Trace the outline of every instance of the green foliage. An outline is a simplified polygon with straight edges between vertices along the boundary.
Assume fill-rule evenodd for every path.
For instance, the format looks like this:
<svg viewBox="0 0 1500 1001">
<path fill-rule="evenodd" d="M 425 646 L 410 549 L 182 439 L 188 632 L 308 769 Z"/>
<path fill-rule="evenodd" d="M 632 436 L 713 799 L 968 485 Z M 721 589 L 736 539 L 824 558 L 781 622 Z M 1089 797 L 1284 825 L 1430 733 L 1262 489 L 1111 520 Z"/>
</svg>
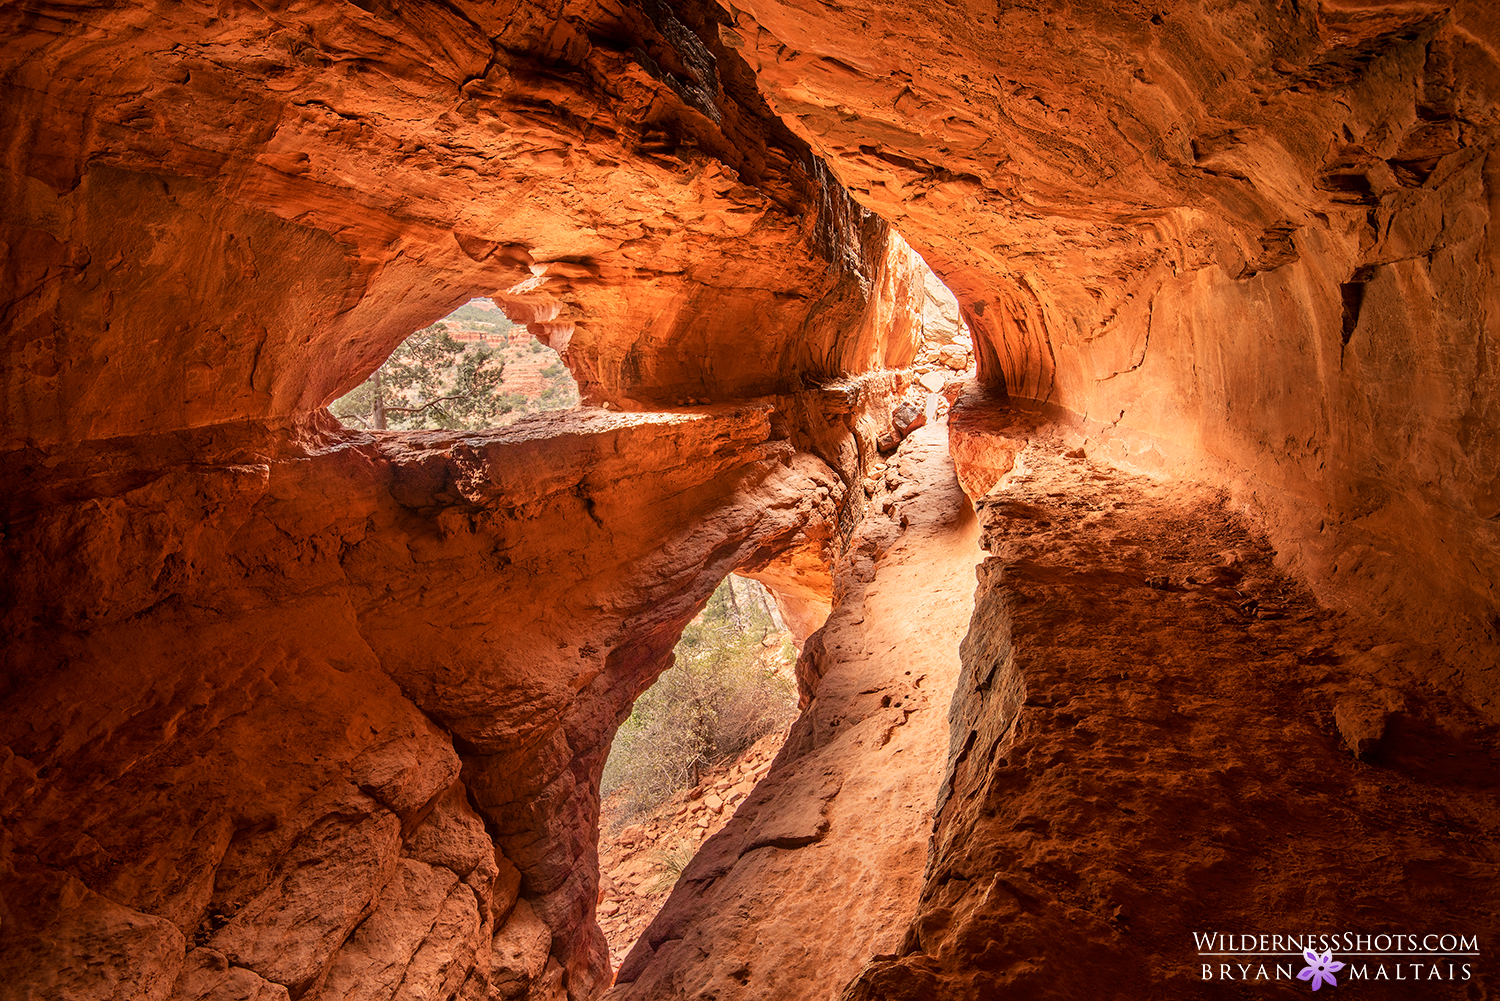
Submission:
<svg viewBox="0 0 1500 1001">
<path fill-rule="evenodd" d="M 337 400 L 330 407 L 330 411 L 347 425 L 360 419 L 361 415 L 373 415 L 377 394 L 374 380 L 373 376 Z M 369 426 L 368 422 L 357 426 Z"/>
<path fill-rule="evenodd" d="M 675 662 L 639 700 L 617 734 L 601 780 L 604 793 L 623 792 L 626 812 L 632 815 L 653 808 L 677 791 L 696 785 L 704 769 L 743 752 L 759 738 L 790 723 L 798 715 L 795 685 L 790 678 L 771 669 L 779 662 L 786 665 L 785 650 L 768 655 L 761 642 L 775 628 L 767 594 L 757 583 L 730 577 L 715 591 L 703 613 L 685 629 L 675 649 Z"/>
<path fill-rule="evenodd" d="M 381 429 L 439 429 L 477 430 L 499 426 L 540 411 L 572 408 L 580 402 L 578 387 L 558 356 L 533 339 L 515 345 L 504 339 L 493 346 L 482 341 L 459 341 L 453 331 L 508 336 L 516 326 L 501 313 L 474 300 L 406 340 L 369 380 L 332 404 L 329 410 L 348 426 Z M 528 377 L 534 370 L 540 378 L 540 387 Z M 541 360 L 530 356 L 548 351 Z"/>
<path fill-rule="evenodd" d="M 455 429 L 476 430 L 495 425 L 499 417 L 515 407 L 498 393 L 504 366 L 498 352 L 480 342 L 460 343 L 451 337 L 445 322 L 439 322 L 410 336 L 364 384 L 337 400 L 329 409 L 346 424 L 362 427 L 401 429 Z"/>
<path fill-rule="evenodd" d="M 643 892 L 648 895 L 654 895 L 665 892 L 673 888 L 684 870 L 696 855 L 696 846 L 690 843 L 683 843 L 672 849 L 658 850 L 650 855 L 651 871 L 655 878 L 645 886 Z"/>
<path fill-rule="evenodd" d="M 553 377 L 553 384 L 544 389 L 531 405 L 538 409 L 566 409 L 577 405 L 581 401 L 577 386 L 568 372 L 560 366 L 554 366 L 559 370 L 557 375 Z"/>
<path fill-rule="evenodd" d="M 488 309 L 475 305 L 471 302 L 459 307 L 444 320 L 462 324 L 463 329 L 507 333 L 515 325 L 499 309 Z"/>
</svg>

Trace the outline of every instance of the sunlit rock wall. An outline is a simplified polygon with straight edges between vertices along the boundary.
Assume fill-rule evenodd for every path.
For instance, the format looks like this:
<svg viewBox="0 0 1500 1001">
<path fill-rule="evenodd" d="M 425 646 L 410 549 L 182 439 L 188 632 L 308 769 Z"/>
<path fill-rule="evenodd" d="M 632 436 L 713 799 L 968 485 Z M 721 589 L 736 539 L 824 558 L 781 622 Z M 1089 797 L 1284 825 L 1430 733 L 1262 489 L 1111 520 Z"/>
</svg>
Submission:
<svg viewBox="0 0 1500 1001">
<path fill-rule="evenodd" d="M 532 418 L 494 434 L 371 436 L 318 428 L 227 427 L 188 438 L 107 443 L 54 463 L 46 485 L 9 493 L 6 508 L 7 649 L 0 721 L 2 997 L 228 997 L 229 984 L 256 984 L 266 997 L 444 997 L 551 996 L 587 997 L 608 982 L 607 954 L 593 917 L 599 772 L 617 721 L 668 662 L 677 634 L 731 568 L 831 538 L 845 488 L 827 465 L 772 436 L 769 407 L 686 414 Z"/>
<path fill-rule="evenodd" d="M 878 296 L 906 282 L 892 271 L 888 226 L 853 203 L 797 138 L 767 111 L 740 61 L 724 52 L 706 10 L 532 5 L 299 4 L 222 12 L 212 5 L 8 6 L 0 16 L 0 124 L 9 138 L 0 157 L 0 240 L 4 242 L 7 334 L 0 413 L 4 444 L 64 442 L 307 412 L 356 384 L 404 337 L 473 295 L 495 293 L 511 313 L 568 356 L 587 399 L 627 406 L 762 395 L 911 359 L 915 343 Z"/>
<path fill-rule="evenodd" d="M 911 359 L 927 280 L 893 222 L 957 292 L 988 384 L 1087 417 L 1088 448 L 1134 468 L 1207 476 L 1270 526 L 1281 563 L 1306 574 L 1320 599 L 1431 646 L 1406 669 L 1494 714 L 1500 396 L 1495 377 L 1495 14 L 1484 4 L 1000 8 L 785 3 L 398 5 L 380 2 L 259 6 L 13 4 L 0 11 L 1 462 L 5 472 L 0 996 L 152 997 L 593 996 L 608 978 L 592 916 L 594 785 L 610 731 L 719 576 L 740 566 L 806 606 L 810 624 L 829 608 L 829 565 L 866 503 L 855 491 L 899 382 L 870 372 Z M 402 337 L 474 294 L 488 294 L 566 358 L 588 400 L 625 410 L 767 399 L 677 418 L 579 415 L 492 435 L 372 438 L 332 430 L 317 408 L 364 377 Z M 946 818 L 950 843 L 992 844 L 980 817 Z"/>
<path fill-rule="evenodd" d="M 1494 461 L 1500 442 L 1495 128 L 1500 111 L 1500 25 L 1493 4 L 1375 3 L 1004 6 L 952 2 L 918 9 L 872 0 L 830 6 L 811 0 L 735 0 L 720 37 L 744 55 L 773 108 L 826 159 L 856 199 L 893 222 L 957 294 L 976 336 L 982 376 L 1017 398 L 1048 402 L 1117 429 L 1116 459 L 1151 472 L 1189 461 L 1269 518 L 1283 558 L 1310 576 L 1322 600 L 1438 635 L 1446 655 L 1433 680 L 1457 672 L 1467 696 L 1496 714 L 1500 488 Z"/>
<path fill-rule="evenodd" d="M 6 471 L 0 760 L 1 997 L 588 997 L 610 977 L 594 917 L 597 778 L 614 726 L 666 662 L 679 630 L 727 571 L 743 566 L 826 613 L 829 564 L 865 504 L 858 483 L 901 385 L 880 371 L 913 357 L 927 270 L 883 221 L 858 207 L 768 109 L 701 9 L 310 3 L 229 11 L 212 5 L 10 6 L 0 13 L 0 241 L 6 250 L 0 280 L 0 463 Z M 567 359 L 589 400 L 625 410 L 693 402 L 695 413 L 624 418 L 599 411 L 524 422 L 500 434 L 367 436 L 336 431 L 318 408 L 366 376 L 401 339 L 474 294 L 489 294 Z"/>
<path fill-rule="evenodd" d="M 1267 949 L 1260 935 L 1328 935 L 1341 968 L 1337 988 L 1380 999 L 1483 997 L 1500 985 L 1485 944 L 1495 940 L 1500 892 L 1500 746 L 1494 726 L 1450 690 L 1428 683 L 1429 641 L 1321 606 L 1302 583 L 1278 568 L 1266 537 L 1213 485 L 1129 474 L 1088 453 L 1086 426 L 1005 407 L 974 394 L 959 401 L 951 420 L 969 446 L 956 458 L 961 482 L 984 487 L 977 505 L 985 550 L 951 709 L 947 763 L 928 844 L 924 885 L 900 945 L 875 958 L 839 996 L 842 1001 L 924 1001 L 931 998 L 1223 997 L 1237 991 L 1305 989 L 1300 955 L 1213 956 L 1216 951 Z M 1414 934 L 1425 950 L 1472 954 L 1384 956 L 1343 936 Z M 1252 945 L 1206 945 L 1197 935 L 1251 936 Z M 1444 934 L 1467 936 L 1478 949 L 1459 946 Z"/>
</svg>

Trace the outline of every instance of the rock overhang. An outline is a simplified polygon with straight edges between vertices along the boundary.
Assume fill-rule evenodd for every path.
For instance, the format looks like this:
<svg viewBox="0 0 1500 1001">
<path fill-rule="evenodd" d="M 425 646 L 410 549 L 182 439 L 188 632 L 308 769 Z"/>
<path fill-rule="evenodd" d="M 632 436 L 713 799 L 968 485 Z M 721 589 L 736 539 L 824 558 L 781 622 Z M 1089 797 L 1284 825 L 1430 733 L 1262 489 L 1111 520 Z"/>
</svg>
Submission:
<svg viewBox="0 0 1500 1001">
<path fill-rule="evenodd" d="M 237 649 L 275 650 L 279 631 L 318 638 L 250 661 L 247 678 L 304 706 L 341 671 L 392 721 L 437 719 L 458 739 L 482 821 L 526 868 L 525 913 L 506 942 L 549 927 L 556 970 L 525 962 L 525 980 L 593 990 L 601 961 L 588 931 L 590 784 L 625 691 L 648 680 L 709 582 L 736 566 L 826 596 L 828 553 L 850 538 L 863 501 L 845 494 L 873 458 L 892 395 L 878 371 L 857 391 L 806 388 L 909 361 L 922 270 L 889 225 L 900 227 L 956 291 L 990 385 L 1084 415 L 1091 454 L 1229 484 L 1327 601 L 1438 636 L 1429 679 L 1494 708 L 1495 444 L 1493 169 L 1493 31 L 1482 5 L 1216 9 L 1008 11 L 914 23 L 873 2 L 837 10 L 768 0 L 726 11 L 702 4 L 574 11 L 307 6 L 218 18 L 199 10 L 11 8 L 1 114 L 18 137 L 1 164 L 8 289 L 3 443 L 20 489 L 8 500 L 7 686 L 16 722 L 35 710 L 29 684 L 61 663 L 82 692 L 106 665 L 152 680 L 222 671 Z M 721 406 L 675 415 L 590 413 L 489 436 L 338 436 L 317 417 L 318 406 L 367 372 L 400 337 L 477 291 L 505 297 L 563 349 L 591 400 L 637 411 L 711 400 Z M 161 899 L 107 890 L 108 862 L 49 859 L 92 894 L 114 892 L 156 947 L 179 948 L 156 912 L 232 919 L 221 900 Z M 77 748 L 51 721 L 5 759 L 26 802 Z M 354 753 L 310 711 L 296 711 L 310 749 L 337 763 Z M 165 754 L 184 724 L 141 737 L 145 720 L 107 723 Z M 322 764 L 298 759 L 296 788 L 327 780 Z M 495 674 L 496 646 L 528 671 Z M 512 539 L 518 513 L 547 529 Z M 641 548 L 616 552 L 623 517 Z M 253 842 L 261 816 L 229 828 Z M 397 857 L 384 833 L 377 871 Z"/>
</svg>

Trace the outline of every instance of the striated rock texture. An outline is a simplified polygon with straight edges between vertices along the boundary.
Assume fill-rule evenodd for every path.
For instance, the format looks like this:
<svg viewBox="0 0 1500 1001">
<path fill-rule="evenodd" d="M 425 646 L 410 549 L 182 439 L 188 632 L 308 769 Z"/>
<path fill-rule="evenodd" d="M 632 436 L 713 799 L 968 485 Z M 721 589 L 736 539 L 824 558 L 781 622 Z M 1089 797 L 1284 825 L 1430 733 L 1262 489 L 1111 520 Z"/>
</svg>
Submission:
<svg viewBox="0 0 1500 1001">
<path fill-rule="evenodd" d="M 1282 556 L 1304 570 L 1323 601 L 1441 636 L 1446 658 L 1428 677 L 1457 673 L 1466 696 L 1496 718 L 1500 655 L 1500 488 L 1494 457 L 1500 450 L 1500 304 L 1496 126 L 1500 123 L 1500 18 L 1491 2 L 1397 2 L 931 5 L 916 9 L 882 0 L 733 0 L 721 38 L 744 56 L 773 109 L 822 156 L 858 201 L 896 224 L 958 296 L 975 337 L 981 377 L 1016 398 L 1048 402 L 1141 436 L 1129 457 L 1137 467 L 1158 470 L 1184 458 L 1211 463 L 1208 473 L 1265 510 Z"/>
<path fill-rule="evenodd" d="M 667 662 L 676 637 L 729 569 L 833 539 L 844 487 L 830 467 L 773 435 L 769 406 L 655 415 L 591 413 L 524 421 L 493 434 L 364 435 L 335 429 L 326 421 L 279 429 L 222 426 L 196 435 L 110 442 L 58 456 L 12 454 L 8 477 L 46 485 L 6 495 L 6 679 L 0 703 L 0 921 L 0 997 L 528 998 L 591 997 L 609 981 L 604 943 L 593 920 L 598 775 L 616 724 Z"/>
<path fill-rule="evenodd" d="M 1420 681 L 1433 637 L 1372 633 L 1351 617 L 1321 608 L 1303 586 L 1275 567 L 1269 545 L 1210 488 L 1129 475 L 1088 457 L 1078 427 L 1046 423 L 1030 412 L 989 412 L 1011 449 L 1015 467 L 978 504 L 987 549 L 951 711 L 952 743 L 919 907 L 897 954 L 872 962 L 842 996 L 848 1001 L 945 998 L 1095 998 L 1106 983 L 1128 997 L 1225 997 L 1217 959 L 1202 959 L 1192 934 L 1463 933 L 1479 937 L 1483 958 L 1448 957 L 1423 963 L 1420 997 L 1485 998 L 1500 988 L 1490 955 L 1500 912 L 1500 744 L 1495 727 L 1450 694 Z M 1357 987 L 1361 997 L 1415 997 L 1410 966 L 1395 984 L 1393 966 Z"/>
<path fill-rule="evenodd" d="M 857 206 L 764 104 L 740 60 L 721 46 L 711 5 L 398 5 L 381 2 L 234 8 L 197 4 L 9 4 L 0 11 L 0 170 L 1 466 L 7 473 L 0 712 L 0 996 L 591 998 L 610 975 L 594 915 L 597 775 L 617 720 L 667 662 L 673 641 L 721 577 L 738 566 L 772 583 L 804 633 L 820 625 L 829 605 L 828 563 L 865 508 L 857 483 L 889 426 L 887 401 L 904 387 L 875 372 L 914 357 L 931 272 L 885 223 Z M 762 397 L 766 403 L 628 419 L 597 411 L 522 423 L 500 434 L 364 436 L 333 430 L 318 408 L 367 374 L 402 337 L 479 292 L 563 353 L 589 401 L 624 409 Z"/>
<path fill-rule="evenodd" d="M 857 206 L 764 105 L 742 63 L 718 41 L 714 7 L 584 3 L 562 5 L 299 3 L 223 11 L 209 3 L 9 4 L 0 12 L 0 126 L 10 138 L 0 153 L 0 301 L 5 323 L 0 447 L 102 438 L 309 412 L 356 384 L 404 337 L 474 295 L 493 293 L 509 314 L 566 354 L 587 400 L 626 406 L 763 395 L 911 359 L 925 268 L 883 222 Z"/>
<path fill-rule="evenodd" d="M 838 563 L 836 604 L 826 625 L 809 639 L 799 662 L 799 679 L 811 700 L 775 761 L 726 826 L 703 845 L 661 910 L 622 964 L 609 999 L 832 999 L 872 956 L 895 953 L 920 888 L 925 842 L 947 748 L 947 704 L 959 671 L 958 648 L 971 608 L 977 527 L 955 479 L 941 427 L 928 426 L 904 442 L 847 551 Z"/>
<path fill-rule="evenodd" d="M 1171 997 L 1195 922 L 1423 923 L 1493 929 L 1500 532 L 1496 135 L 1500 23 L 1481 0 L 1007 7 L 790 0 L 515 3 L 23 3 L 0 6 L 0 464 L 7 482 L 0 550 L 0 998 L 596 998 L 610 981 L 594 908 L 597 776 L 611 732 L 717 581 L 735 568 L 771 584 L 800 637 L 808 713 L 775 773 L 715 840 L 621 972 L 619 995 L 686 994 L 879 997 L 1077 995 L 1121 977 Z M 368 374 L 401 337 L 481 293 L 564 355 L 593 409 L 480 434 L 359 435 L 333 429 L 320 406 Z M 983 573 L 948 734 L 946 690 L 909 688 L 900 656 L 957 677 L 969 582 L 961 526 L 903 494 L 901 465 L 935 446 L 938 396 L 896 472 L 875 467 L 922 330 L 931 280 L 913 246 L 955 290 L 983 383 L 1071 422 L 1063 433 L 956 406 L 962 485 L 981 505 L 997 560 Z M 922 495 L 952 513 L 960 485 L 924 472 Z M 1178 486 L 1191 476 L 1223 487 L 1229 502 Z M 948 598 L 910 611 L 933 580 Z M 755 920 L 789 931 L 758 941 Z"/>
</svg>

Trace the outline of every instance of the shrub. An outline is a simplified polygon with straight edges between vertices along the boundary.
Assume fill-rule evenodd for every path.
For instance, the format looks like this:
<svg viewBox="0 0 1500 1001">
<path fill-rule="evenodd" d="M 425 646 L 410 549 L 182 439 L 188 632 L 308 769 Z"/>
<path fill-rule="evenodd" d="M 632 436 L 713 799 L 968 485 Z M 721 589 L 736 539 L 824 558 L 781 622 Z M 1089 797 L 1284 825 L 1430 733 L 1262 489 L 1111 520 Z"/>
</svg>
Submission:
<svg viewBox="0 0 1500 1001">
<path fill-rule="evenodd" d="M 703 613 L 686 628 L 674 651 L 675 662 L 639 700 L 617 734 L 601 780 L 604 793 L 622 792 L 626 816 L 650 810 L 679 790 L 698 784 L 705 769 L 741 753 L 764 735 L 788 725 L 798 714 L 795 684 L 785 673 L 776 673 L 776 665 L 789 663 L 785 648 L 769 654 L 761 644 L 776 625 L 767 594 L 757 583 L 730 577 L 715 591 Z"/>
<path fill-rule="evenodd" d="M 644 892 L 649 895 L 655 895 L 672 889 L 680 878 L 683 871 L 696 855 L 696 846 L 690 842 L 681 844 L 674 848 L 654 851 L 651 856 L 651 872 L 654 877 L 650 883 L 645 886 Z"/>
<path fill-rule="evenodd" d="M 438 322 L 408 337 L 365 382 L 332 404 L 329 410 L 347 426 L 383 429 L 430 429 L 443 428 L 477 430 L 493 425 L 499 417 L 513 409 L 498 393 L 503 373 L 503 360 L 498 352 L 478 342 L 463 344 L 453 339 L 445 322 Z"/>
</svg>

